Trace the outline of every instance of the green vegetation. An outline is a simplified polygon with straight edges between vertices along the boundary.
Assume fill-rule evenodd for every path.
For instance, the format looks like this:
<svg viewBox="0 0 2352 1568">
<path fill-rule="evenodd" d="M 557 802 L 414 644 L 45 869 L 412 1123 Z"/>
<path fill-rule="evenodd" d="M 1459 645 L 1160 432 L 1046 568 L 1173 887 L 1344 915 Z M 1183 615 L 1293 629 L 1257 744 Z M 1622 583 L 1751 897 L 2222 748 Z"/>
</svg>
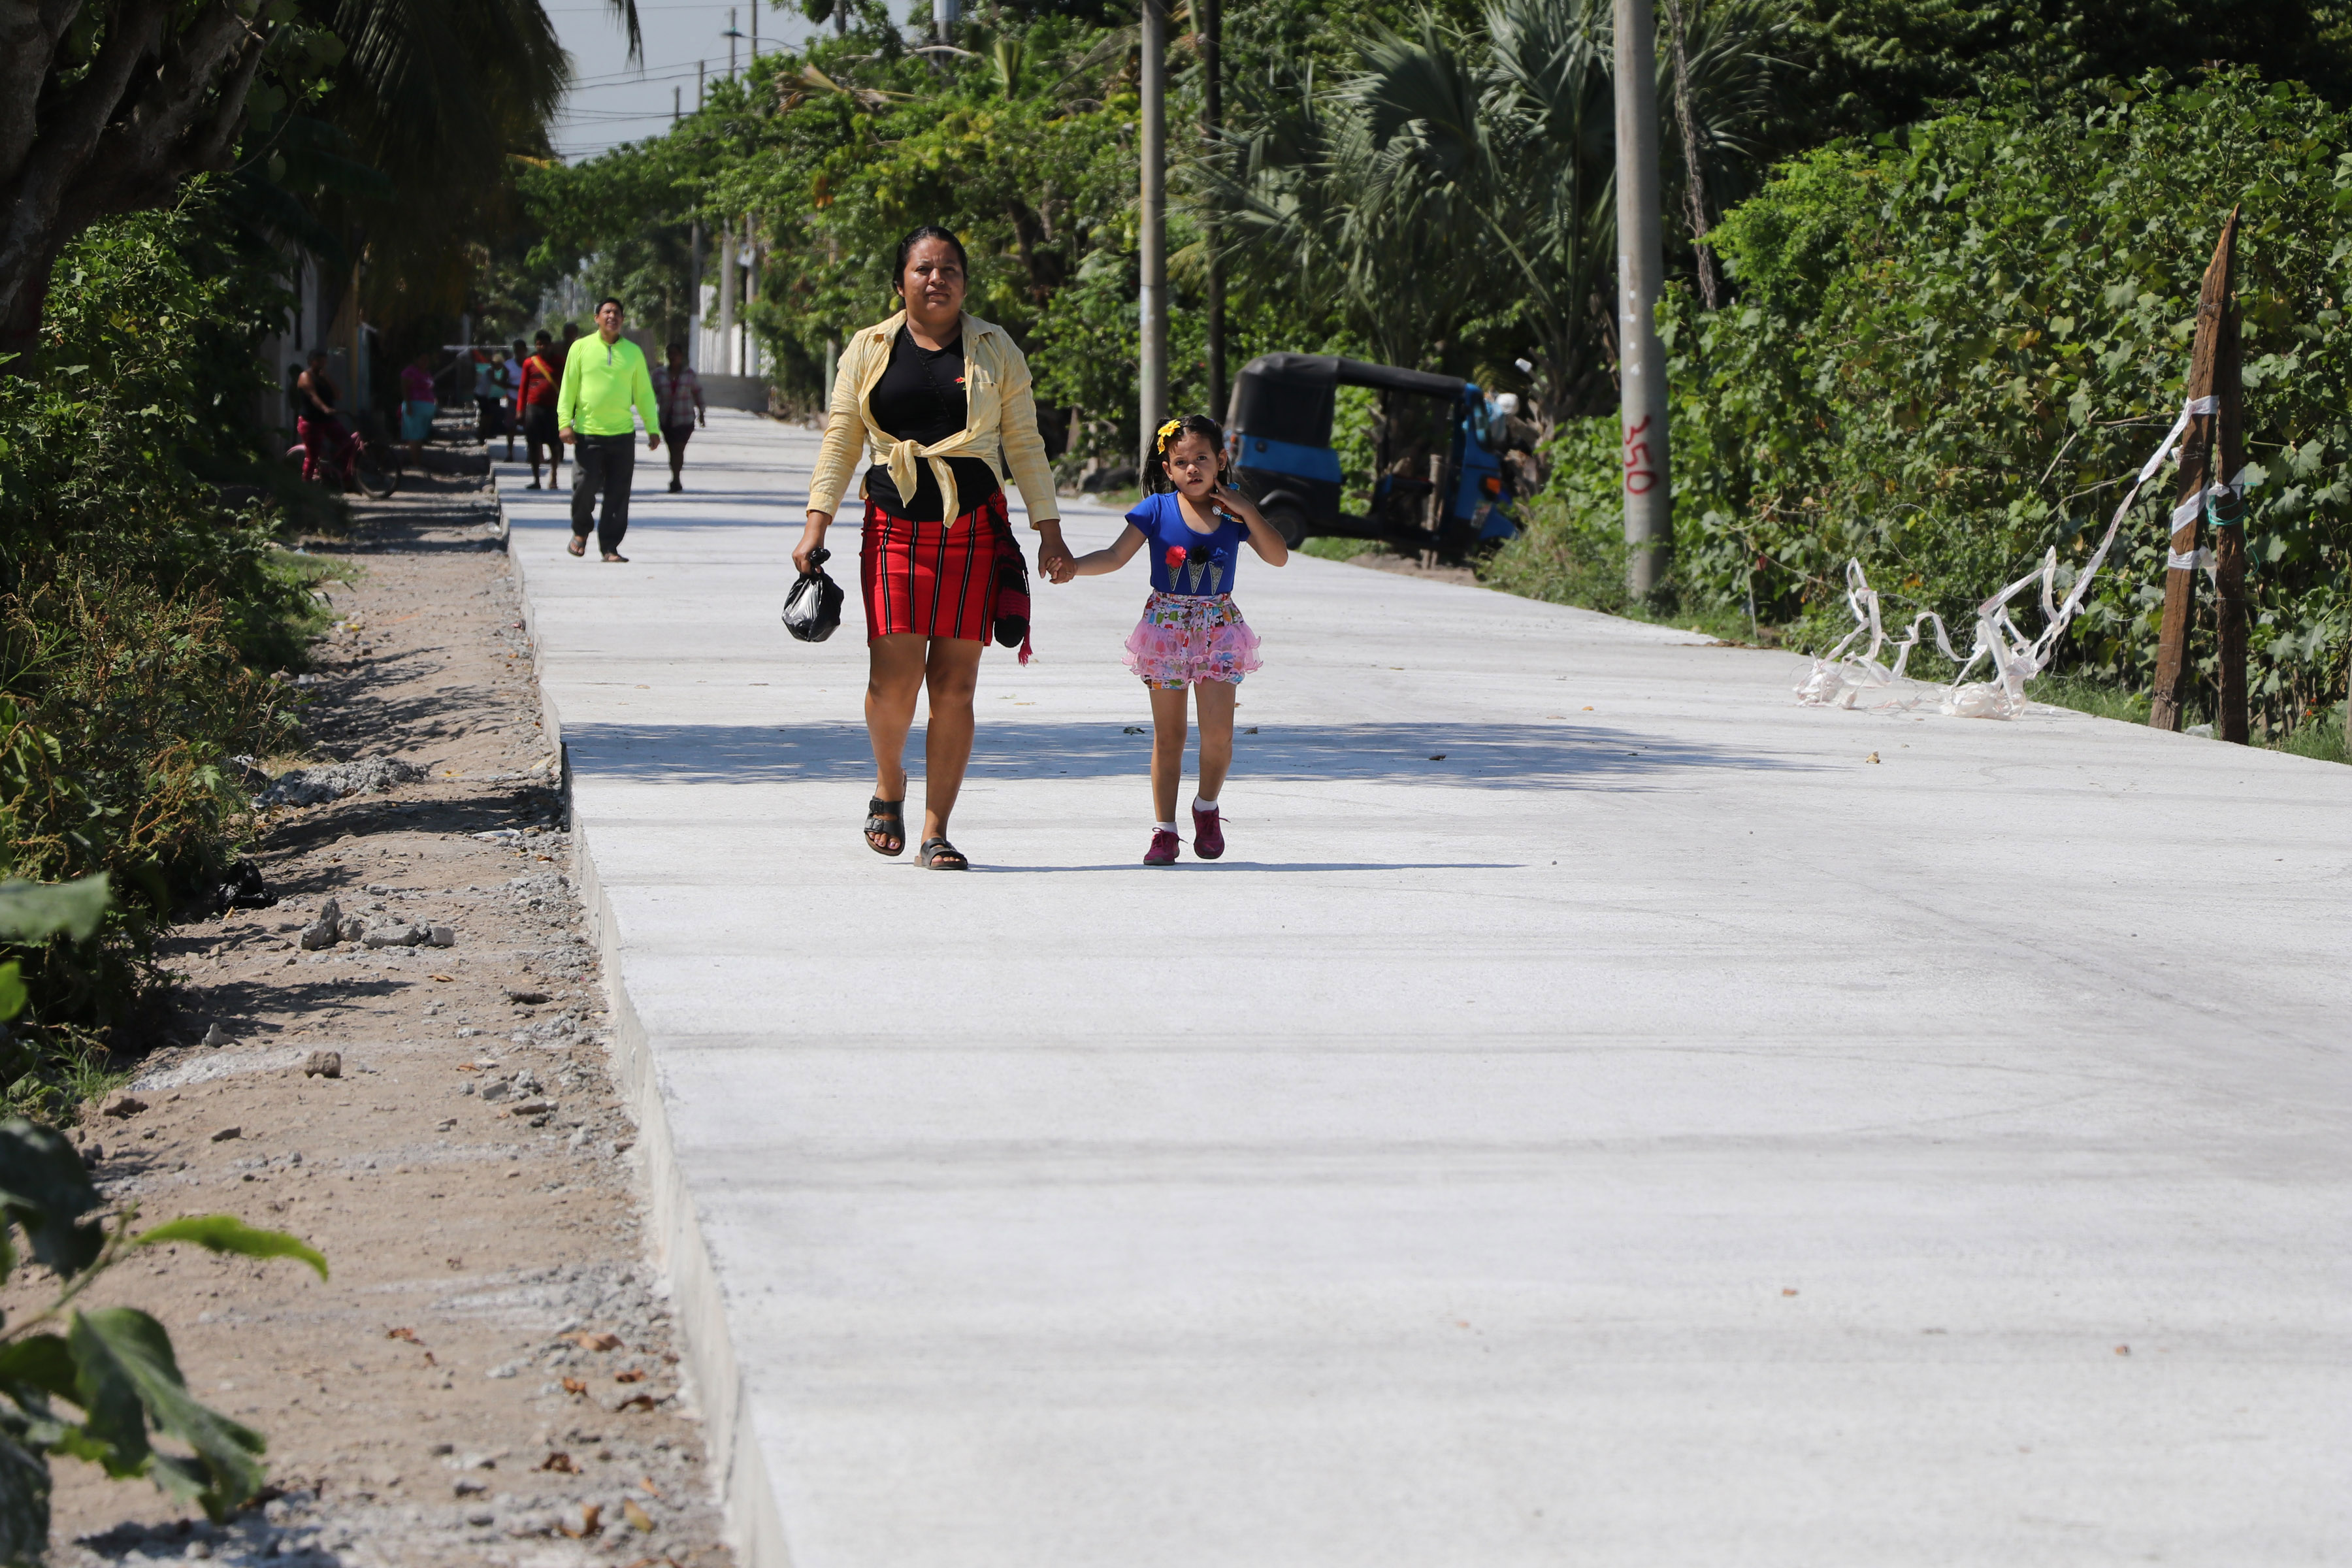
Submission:
<svg viewBox="0 0 2352 1568">
<path fill-rule="evenodd" d="M 1895 606 L 1937 609 L 1964 637 L 1973 603 L 2058 549 L 2062 590 L 2103 531 L 2119 485 L 2145 459 L 2180 405 L 2198 283 L 2226 212 L 2242 202 L 2238 292 L 2244 320 L 2252 699 L 2260 728 L 2282 732 L 2344 690 L 2352 557 L 2352 354 L 2341 331 L 2340 258 L 2352 240 L 2352 122 L 2308 92 L 2237 70 L 2187 88 L 2156 79 L 2073 93 L 2058 110 L 2005 99 L 1913 127 L 1899 144 L 1826 148 L 1786 165 L 1760 195 L 1730 213 L 1714 238 L 1742 293 L 1738 304 L 1710 314 L 1671 301 L 1678 466 L 1677 576 L 1686 600 L 1743 597 L 1750 564 L 1769 618 L 1809 620 L 1814 641 L 1845 615 L 1834 579 L 1853 556 Z M 2062 670 L 2139 690 L 2153 665 L 2169 491 L 2153 485 L 2063 646 Z M 2210 625 L 2195 642 L 2211 680 Z"/>
<path fill-rule="evenodd" d="M 293 1236 L 250 1226 L 226 1215 L 192 1216 L 136 1232 L 137 1205 L 125 1205 L 102 1225 L 97 1212 L 104 1206 L 77 1152 L 56 1131 L 16 1118 L 0 1123 L 0 1201 L 6 1228 L 22 1233 L 25 1254 L 57 1275 L 60 1287 L 48 1305 L 0 1331 L 0 1562 L 26 1565 L 44 1560 L 48 1543 L 51 1457 L 70 1457 L 96 1463 L 112 1479 L 147 1478 L 172 1499 L 199 1506 L 216 1521 L 254 1499 L 264 1483 L 262 1435 L 196 1402 L 184 1384 L 167 1331 L 154 1317 L 135 1308 L 81 1309 L 74 1304 L 89 1286 L 128 1258 L 152 1247 L 183 1244 L 260 1259 L 289 1257 L 327 1276 L 326 1259 Z M 0 1279 L 14 1269 L 16 1248 L 0 1246 Z M 156 1440 L 168 1440 L 187 1452 L 164 1451 Z"/>
<path fill-rule="evenodd" d="M 270 496 L 284 478 L 251 411 L 268 392 L 252 346 L 278 295 L 261 262 L 237 245 L 216 196 L 200 185 L 174 211 L 123 217 L 89 230 L 62 257 L 47 315 L 39 375 L 0 378 L 0 874 L 50 882 L 110 873 L 118 897 L 96 932 L 0 942 L 26 976 L 30 1005 L 0 1051 L 0 1089 L 12 1106 L 51 1112 L 103 1081 L 106 1049 L 136 1041 L 163 996 L 152 939 L 179 909 L 217 886 L 247 828 L 247 803 L 228 758 L 281 751 L 293 743 L 293 711 L 265 671 L 298 665 L 319 611 L 303 571 L 272 539 L 279 513 Z"/>
</svg>

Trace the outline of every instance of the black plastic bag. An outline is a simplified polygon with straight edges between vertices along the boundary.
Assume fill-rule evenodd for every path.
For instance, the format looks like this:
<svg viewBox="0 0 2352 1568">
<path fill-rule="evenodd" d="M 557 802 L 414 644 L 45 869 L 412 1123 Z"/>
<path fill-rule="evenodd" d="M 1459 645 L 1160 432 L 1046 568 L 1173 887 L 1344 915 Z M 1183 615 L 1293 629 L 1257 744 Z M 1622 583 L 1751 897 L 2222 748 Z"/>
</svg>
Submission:
<svg viewBox="0 0 2352 1568">
<path fill-rule="evenodd" d="M 795 638 L 808 643 L 826 640 L 840 625 L 845 596 L 842 589 L 822 568 L 830 556 L 829 550 L 820 547 L 811 554 L 809 570 L 799 576 L 789 594 L 782 614 L 787 631 Z"/>
</svg>

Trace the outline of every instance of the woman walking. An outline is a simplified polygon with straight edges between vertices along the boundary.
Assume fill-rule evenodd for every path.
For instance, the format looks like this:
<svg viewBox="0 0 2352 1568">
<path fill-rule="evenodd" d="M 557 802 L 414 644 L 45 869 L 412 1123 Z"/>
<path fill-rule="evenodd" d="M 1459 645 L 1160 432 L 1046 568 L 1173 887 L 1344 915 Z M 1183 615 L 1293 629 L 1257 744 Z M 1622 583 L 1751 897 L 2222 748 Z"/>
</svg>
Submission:
<svg viewBox="0 0 2352 1568">
<path fill-rule="evenodd" d="M 978 666 L 995 616 L 1000 569 L 1019 565 L 998 464 L 1000 451 L 1040 533 L 1040 574 L 1066 582 L 1072 559 L 1063 540 L 1052 474 L 1038 431 L 1027 362 L 1003 329 L 964 312 L 969 265 L 961 244 L 943 227 L 921 226 L 898 246 L 892 280 L 904 309 L 852 337 L 843 354 L 794 565 L 810 571 L 864 445 L 874 454 L 862 488 L 866 503 L 860 557 L 871 666 L 866 709 L 877 776 L 863 832 L 876 852 L 895 857 L 906 847 L 904 748 L 919 693 L 927 688 L 926 793 L 919 863 L 929 869 L 968 870 L 969 860 L 947 840 L 948 825 L 971 751 Z"/>
</svg>

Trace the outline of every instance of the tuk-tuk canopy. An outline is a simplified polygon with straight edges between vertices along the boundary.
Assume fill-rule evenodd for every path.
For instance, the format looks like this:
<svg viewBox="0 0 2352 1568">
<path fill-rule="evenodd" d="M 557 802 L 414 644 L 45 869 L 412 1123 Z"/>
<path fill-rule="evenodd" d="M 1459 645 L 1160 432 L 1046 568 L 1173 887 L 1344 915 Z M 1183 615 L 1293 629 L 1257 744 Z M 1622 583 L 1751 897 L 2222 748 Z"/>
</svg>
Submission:
<svg viewBox="0 0 2352 1568">
<path fill-rule="evenodd" d="M 1227 418 L 1228 428 L 1269 439 L 1317 447 L 1329 446 L 1335 387 L 1354 384 L 1456 402 L 1469 384 L 1461 378 L 1375 364 L 1338 356 L 1279 353 L 1257 357 L 1244 366 L 1235 380 Z"/>
</svg>

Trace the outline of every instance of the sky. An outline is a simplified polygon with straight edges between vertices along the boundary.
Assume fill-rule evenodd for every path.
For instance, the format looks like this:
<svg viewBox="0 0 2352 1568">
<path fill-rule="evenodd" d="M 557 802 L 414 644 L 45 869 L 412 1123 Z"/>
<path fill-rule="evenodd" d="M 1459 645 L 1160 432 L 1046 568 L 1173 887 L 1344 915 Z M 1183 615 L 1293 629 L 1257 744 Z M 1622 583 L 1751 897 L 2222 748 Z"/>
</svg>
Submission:
<svg viewBox="0 0 2352 1568">
<path fill-rule="evenodd" d="M 754 0 L 637 0 L 645 51 L 641 67 L 627 60 L 625 34 L 610 0 L 548 0 L 544 7 L 573 60 L 574 82 L 551 128 L 556 152 L 573 163 L 616 144 L 657 134 L 672 117 L 674 89 L 687 110 L 695 103 L 697 61 L 707 61 L 712 79 L 723 77 L 727 68 L 729 15 L 736 12 L 735 26 L 747 36 L 736 43 L 739 65 L 748 64 L 753 4 L 763 4 L 758 25 L 761 52 L 804 38 L 815 29 L 795 5 L 781 10 Z"/>
</svg>

